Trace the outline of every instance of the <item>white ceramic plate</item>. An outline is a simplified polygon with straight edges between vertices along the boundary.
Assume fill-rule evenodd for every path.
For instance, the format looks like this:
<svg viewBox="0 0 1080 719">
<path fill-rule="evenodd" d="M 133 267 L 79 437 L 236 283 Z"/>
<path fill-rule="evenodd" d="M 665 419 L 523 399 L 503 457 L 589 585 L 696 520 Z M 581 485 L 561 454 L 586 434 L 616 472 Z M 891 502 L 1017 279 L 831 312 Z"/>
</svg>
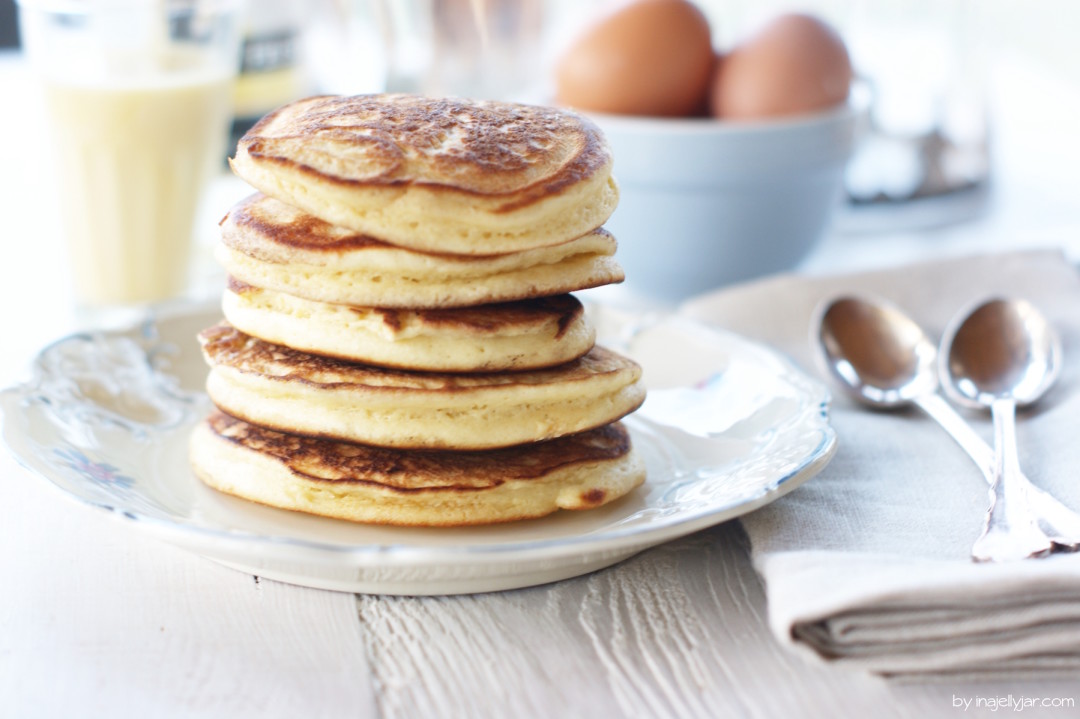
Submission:
<svg viewBox="0 0 1080 719">
<path fill-rule="evenodd" d="M 365 526 L 264 507 L 218 493 L 202 485 L 188 468 L 188 432 L 211 407 L 201 388 L 206 371 L 193 335 L 220 318 L 216 306 L 188 307 L 160 313 L 155 320 L 127 331 L 69 336 L 45 348 L 35 361 L 33 381 L 0 393 L 4 439 L 21 463 L 66 494 L 140 529 L 244 572 L 307 586 L 366 593 L 430 595 L 502 590 L 551 582 L 609 566 L 647 548 L 749 512 L 785 494 L 819 471 L 834 453 L 835 436 L 827 420 L 827 391 L 771 350 L 734 335 L 671 316 L 631 319 L 597 307 L 590 309 L 607 344 L 628 353 L 643 364 L 651 392 L 645 406 L 626 422 L 649 470 L 646 484 L 624 499 L 586 513 L 562 511 L 542 519 L 480 528 L 424 529 Z"/>
</svg>

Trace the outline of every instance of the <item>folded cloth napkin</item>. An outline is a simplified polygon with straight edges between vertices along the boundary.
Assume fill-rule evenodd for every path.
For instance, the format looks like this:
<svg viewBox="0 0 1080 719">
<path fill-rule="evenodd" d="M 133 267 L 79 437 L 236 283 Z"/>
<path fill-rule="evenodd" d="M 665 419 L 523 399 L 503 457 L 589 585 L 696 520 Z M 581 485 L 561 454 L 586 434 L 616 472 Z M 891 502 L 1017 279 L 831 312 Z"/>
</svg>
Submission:
<svg viewBox="0 0 1080 719">
<path fill-rule="evenodd" d="M 890 675 L 992 675 L 1080 671 L 1080 554 L 1066 554 L 1008 563 L 976 564 L 969 559 L 972 543 L 980 532 L 987 507 L 987 486 L 978 468 L 937 424 L 916 410 L 876 411 L 859 406 L 833 385 L 832 421 L 839 437 L 837 455 L 824 471 L 797 491 L 742 519 L 751 542 L 753 563 L 765 582 L 770 625 L 781 642 L 828 662 Z M 809 341 L 812 313 L 820 301 L 840 293 L 872 294 L 894 302 L 938 339 L 952 316 L 991 296 L 1024 297 L 1040 308 L 1061 331 L 1065 353 L 1063 376 L 1038 405 L 1018 414 L 1019 459 L 1028 478 L 1080 512 L 1080 277 L 1061 255 L 1050 251 L 964 258 L 858 275 L 827 277 L 782 276 L 719 291 L 687 302 L 680 312 L 770 344 L 786 353 L 813 376 L 820 376 Z M 985 440 L 993 442 L 989 413 L 964 413 Z"/>
</svg>

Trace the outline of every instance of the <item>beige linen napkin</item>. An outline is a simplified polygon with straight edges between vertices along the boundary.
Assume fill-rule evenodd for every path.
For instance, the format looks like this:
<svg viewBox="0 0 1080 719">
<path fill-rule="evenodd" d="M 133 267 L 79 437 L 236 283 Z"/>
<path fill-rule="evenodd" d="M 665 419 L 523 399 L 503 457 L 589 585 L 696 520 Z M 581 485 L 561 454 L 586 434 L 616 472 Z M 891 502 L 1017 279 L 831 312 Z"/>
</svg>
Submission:
<svg viewBox="0 0 1080 719">
<path fill-rule="evenodd" d="M 770 625 L 781 641 L 825 661 L 891 675 L 987 675 L 1080 670 L 1080 555 L 1071 554 L 1004 564 L 973 564 L 968 557 L 988 507 L 985 480 L 976 466 L 939 426 L 916 410 L 880 413 L 857 406 L 833 386 L 832 420 L 840 441 L 831 465 L 799 490 L 742 519 L 752 545 L 752 559 L 766 586 Z M 681 312 L 775 346 L 813 375 L 820 376 L 808 341 L 812 312 L 820 300 L 840 292 L 872 293 L 893 301 L 916 319 L 936 340 L 955 313 L 990 295 L 1025 297 L 1042 309 L 1062 333 L 1065 351 L 1064 375 L 1039 405 L 1018 415 L 1019 456 L 1027 477 L 1075 510 L 1080 510 L 1080 276 L 1057 252 L 1041 252 L 966 258 L 859 275 L 818 278 L 783 276 L 723 290 L 686 303 Z M 993 441 L 989 414 L 964 413 L 986 441 Z"/>
</svg>

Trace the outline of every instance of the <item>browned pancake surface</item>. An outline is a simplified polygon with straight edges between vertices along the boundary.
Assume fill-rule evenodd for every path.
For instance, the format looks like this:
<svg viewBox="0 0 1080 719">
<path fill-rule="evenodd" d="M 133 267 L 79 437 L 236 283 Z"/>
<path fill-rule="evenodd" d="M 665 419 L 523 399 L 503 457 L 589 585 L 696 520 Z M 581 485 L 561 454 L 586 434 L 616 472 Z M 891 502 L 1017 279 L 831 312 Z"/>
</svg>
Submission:
<svg viewBox="0 0 1080 719">
<path fill-rule="evenodd" d="M 226 246 L 254 257 L 271 261 L 276 259 L 275 254 L 267 251 L 267 247 L 277 246 L 310 251 L 339 252 L 355 251 L 370 248 L 391 248 L 389 244 L 363 234 L 328 223 L 285 203 L 260 193 L 256 193 L 245 198 L 233 206 L 221 222 L 222 240 Z"/>
<path fill-rule="evenodd" d="M 366 250 L 403 250 L 398 247 L 361 233 L 328 223 L 283 202 L 260 193 L 255 193 L 234 205 L 220 223 L 223 245 L 254 258 L 269 262 L 286 263 L 293 260 L 292 250 L 320 253 L 328 255 L 350 253 Z M 447 259 L 457 263 L 463 263 L 501 256 L 497 254 L 464 255 L 449 253 L 426 252 L 413 249 L 407 251 L 419 255 Z M 592 232 L 615 242 L 609 231 L 598 227 Z"/>
<path fill-rule="evenodd" d="M 630 436 L 620 423 L 541 443 L 481 452 L 445 452 L 401 451 L 285 434 L 256 426 L 216 411 L 206 420 L 213 432 L 227 440 L 280 462 L 296 475 L 312 480 L 376 485 L 400 492 L 431 490 L 450 491 L 476 491 L 496 487 L 508 481 L 539 479 L 562 467 L 616 459 L 630 452 Z M 604 498 L 601 489 L 601 495 L 590 500 L 598 503 Z"/>
<path fill-rule="evenodd" d="M 554 194 L 590 176 L 610 162 L 610 152 L 595 124 L 572 111 L 545 107 L 460 99 L 436 99 L 410 95 L 370 95 L 350 97 L 325 96 L 308 98 L 280 108 L 263 118 L 239 142 L 254 161 L 287 166 L 336 185 L 420 185 L 484 196 L 509 196 L 500 210 L 511 211 Z"/>
<path fill-rule="evenodd" d="M 470 307 L 436 310 L 397 310 L 386 308 L 354 308 L 356 313 L 375 318 L 392 334 L 398 334 L 407 323 L 417 321 L 434 330 L 446 330 L 453 329 L 461 332 L 480 335 L 488 335 L 498 331 L 524 331 L 528 329 L 541 327 L 555 319 L 559 328 L 554 339 L 559 339 L 570 325 L 584 314 L 584 308 L 578 299 L 568 294 Z M 228 290 L 239 295 L 262 292 L 258 288 L 229 276 L 227 280 Z"/>
<path fill-rule="evenodd" d="M 208 361 L 213 365 L 230 367 L 242 372 L 252 372 L 266 377 L 300 381 L 327 387 L 351 386 L 374 390 L 397 390 L 449 392 L 515 385 L 538 385 L 584 381 L 603 375 L 627 371 L 639 371 L 638 365 L 630 359 L 599 346 L 594 347 L 580 359 L 549 369 L 515 372 L 461 374 L 431 372 L 416 372 L 375 367 L 302 352 L 254 338 L 223 322 L 201 332 L 199 338 Z"/>
</svg>

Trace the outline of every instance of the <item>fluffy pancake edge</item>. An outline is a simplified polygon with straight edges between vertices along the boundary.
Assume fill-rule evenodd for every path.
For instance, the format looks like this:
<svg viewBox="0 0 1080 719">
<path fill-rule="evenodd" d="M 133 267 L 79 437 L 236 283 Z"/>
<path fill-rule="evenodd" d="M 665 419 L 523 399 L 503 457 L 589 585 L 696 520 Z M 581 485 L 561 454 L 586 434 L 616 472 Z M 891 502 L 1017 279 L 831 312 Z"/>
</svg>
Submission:
<svg viewBox="0 0 1080 719">
<path fill-rule="evenodd" d="M 248 422 L 290 433 L 334 438 L 378 446 L 456 450 L 487 449 L 541 441 L 590 429 L 616 420 L 638 408 L 646 396 L 639 365 L 602 347 L 595 347 L 578 360 L 549 369 L 506 373 L 460 374 L 404 372 L 349 363 L 311 355 L 257 340 L 223 323 L 200 333 L 204 355 L 212 368 L 205 385 L 210 398 L 221 409 Z"/>
<path fill-rule="evenodd" d="M 468 309 L 420 311 L 354 307 L 313 301 L 278 292 L 231 283 L 223 294 L 222 309 L 227 321 L 242 332 L 289 348 L 341 359 L 392 368 L 421 371 L 466 372 L 514 371 L 549 367 L 574 360 L 588 352 L 595 342 L 595 330 L 579 301 L 568 296 L 523 303 L 524 307 L 552 305 L 551 311 L 538 310 L 530 314 L 514 305 L 485 306 L 473 313 Z M 470 322 L 470 314 L 483 314 L 487 321 Z M 508 319 L 500 324 L 499 313 L 504 311 Z"/>
<path fill-rule="evenodd" d="M 230 275 L 246 284 L 312 300 L 336 304 L 401 309 L 433 309 L 475 306 L 563 294 L 619 282 L 624 278 L 623 269 L 610 254 L 585 253 L 569 255 L 553 261 L 487 275 L 477 273 L 484 268 L 471 268 L 467 273 L 434 275 L 395 272 L 388 268 L 384 271 L 332 269 L 322 265 L 284 264 L 264 262 L 219 244 L 214 255 Z"/>
<path fill-rule="evenodd" d="M 459 526 L 513 521 L 543 516 L 559 509 L 591 509 L 617 500 L 645 482 L 645 465 L 626 439 L 625 449 L 561 464 L 538 476 L 517 478 L 494 469 L 485 474 L 489 485 L 471 488 L 449 487 L 401 490 L 375 482 L 318 480 L 292 469 L 279 458 L 225 439 L 214 427 L 215 414 L 195 427 L 190 442 L 190 458 L 198 478 L 213 489 L 278 508 L 359 522 L 409 526 Z M 626 433 L 618 425 L 594 431 Z M 526 454 L 536 450 L 531 447 L 506 451 Z M 293 438 L 300 443 L 318 443 L 324 440 Z"/>
</svg>

